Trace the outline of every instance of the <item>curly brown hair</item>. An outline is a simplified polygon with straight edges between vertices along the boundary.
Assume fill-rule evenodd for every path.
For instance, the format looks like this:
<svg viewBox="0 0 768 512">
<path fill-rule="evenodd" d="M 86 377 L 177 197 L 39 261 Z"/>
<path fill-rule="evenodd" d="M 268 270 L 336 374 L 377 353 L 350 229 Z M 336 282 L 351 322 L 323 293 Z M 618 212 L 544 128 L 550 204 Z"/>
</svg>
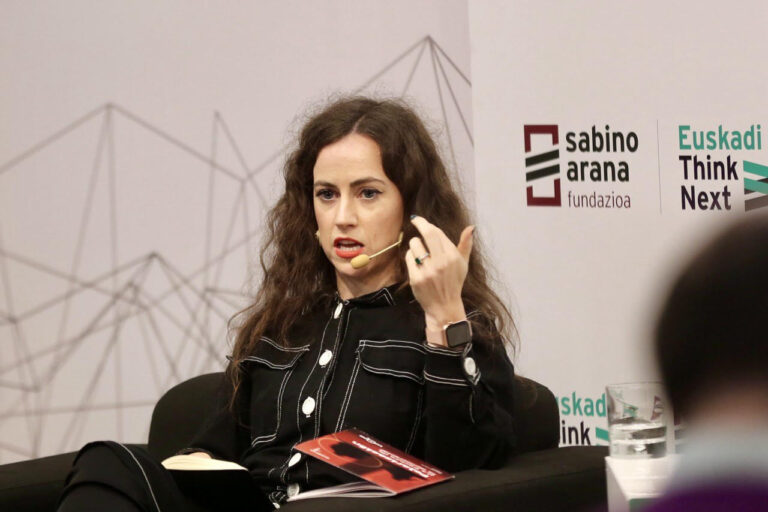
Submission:
<svg viewBox="0 0 768 512">
<path fill-rule="evenodd" d="M 234 349 L 226 374 L 232 384 L 233 400 L 243 376 L 237 369 L 244 358 L 250 355 L 265 334 L 285 345 L 290 345 L 287 335 L 290 325 L 285 319 L 296 318 L 317 304 L 332 300 L 336 289 L 335 271 L 313 235 L 317 229 L 313 204 L 313 171 L 317 156 L 322 149 L 351 133 L 366 135 L 379 144 L 384 172 L 396 185 L 403 199 L 404 241 L 419 234 L 408 218 L 414 213 L 422 216 L 441 229 L 456 244 L 461 232 L 470 222 L 466 206 L 454 189 L 432 138 L 417 113 L 401 100 L 376 100 L 364 97 L 346 97 L 333 102 L 310 118 L 301 130 L 296 148 L 288 157 L 284 166 L 285 192 L 268 214 L 266 239 L 259 255 L 263 277 L 254 303 L 233 317 L 233 323 L 237 323 Z M 483 334 L 495 329 L 502 335 L 483 338 L 500 340 L 497 344 L 503 351 L 504 345 L 514 352 L 513 334 L 515 329 L 510 312 L 490 286 L 486 262 L 476 235 L 461 296 L 468 310 L 478 310 L 482 315 L 473 315 L 473 329 Z M 399 246 L 399 277 L 405 281 L 408 275 L 404 257 L 408 244 Z"/>
</svg>

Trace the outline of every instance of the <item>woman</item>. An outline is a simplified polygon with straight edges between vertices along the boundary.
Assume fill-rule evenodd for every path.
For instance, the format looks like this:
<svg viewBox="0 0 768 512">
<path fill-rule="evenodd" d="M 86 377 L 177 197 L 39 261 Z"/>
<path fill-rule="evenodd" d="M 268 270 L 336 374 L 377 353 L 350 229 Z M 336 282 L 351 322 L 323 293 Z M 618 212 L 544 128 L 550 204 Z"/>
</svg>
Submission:
<svg viewBox="0 0 768 512">
<path fill-rule="evenodd" d="M 307 121 L 285 166 L 285 192 L 268 216 L 269 233 L 260 257 L 264 275 L 256 303 L 242 312 L 221 404 L 189 448 L 179 452 L 236 461 L 246 467 L 272 503 L 281 503 L 298 492 L 351 480 L 346 473 L 296 452 L 292 447 L 303 441 L 349 427 L 357 428 L 448 471 L 500 466 L 514 450 L 512 423 L 513 368 L 506 355 L 502 333 L 512 326 L 508 311 L 490 288 L 464 204 L 454 191 L 431 137 L 413 111 L 397 101 L 378 101 L 357 97 L 337 101 Z M 178 490 L 167 491 L 169 477 L 148 459 L 143 461 L 142 476 L 150 491 L 143 498 L 145 510 L 155 510 L 157 494 L 178 495 Z M 60 511 L 77 510 L 67 505 L 83 498 L 89 486 L 69 484 Z M 121 446 L 97 445 L 101 451 L 118 453 L 131 466 Z M 162 492 L 151 488 L 157 480 Z M 143 480 L 134 475 L 138 488 Z"/>
</svg>

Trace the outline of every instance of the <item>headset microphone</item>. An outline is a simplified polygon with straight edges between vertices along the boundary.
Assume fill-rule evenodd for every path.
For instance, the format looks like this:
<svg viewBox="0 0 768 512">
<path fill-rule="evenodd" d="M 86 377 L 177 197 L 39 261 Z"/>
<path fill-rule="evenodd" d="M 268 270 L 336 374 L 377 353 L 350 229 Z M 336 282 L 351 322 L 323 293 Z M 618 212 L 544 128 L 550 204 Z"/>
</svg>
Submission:
<svg viewBox="0 0 768 512">
<path fill-rule="evenodd" d="M 398 238 L 398 241 L 391 245 L 383 249 L 372 255 L 360 254 L 351 259 L 350 262 L 351 266 L 355 269 L 359 269 L 362 268 L 370 263 L 370 260 L 387 251 L 401 244 L 403 237 L 403 232 L 401 231 Z"/>
</svg>

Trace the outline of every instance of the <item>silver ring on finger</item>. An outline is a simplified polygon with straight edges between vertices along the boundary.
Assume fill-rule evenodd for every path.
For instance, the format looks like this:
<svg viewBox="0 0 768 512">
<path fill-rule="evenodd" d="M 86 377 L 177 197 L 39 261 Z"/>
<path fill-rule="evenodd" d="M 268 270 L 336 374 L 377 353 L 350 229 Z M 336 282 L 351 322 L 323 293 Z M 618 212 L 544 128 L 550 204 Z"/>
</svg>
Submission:
<svg viewBox="0 0 768 512">
<path fill-rule="evenodd" d="M 420 257 L 416 257 L 415 260 L 416 264 L 420 266 L 421 265 L 422 265 L 425 260 L 430 257 L 430 253 L 428 252 L 426 253 Z"/>
</svg>

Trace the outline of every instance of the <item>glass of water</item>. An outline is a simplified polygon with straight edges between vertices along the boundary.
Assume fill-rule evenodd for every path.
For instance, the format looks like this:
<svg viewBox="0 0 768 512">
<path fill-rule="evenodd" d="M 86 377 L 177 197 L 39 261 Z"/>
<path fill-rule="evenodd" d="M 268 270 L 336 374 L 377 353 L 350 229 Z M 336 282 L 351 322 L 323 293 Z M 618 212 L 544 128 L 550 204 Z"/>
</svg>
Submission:
<svg viewBox="0 0 768 512">
<path fill-rule="evenodd" d="M 663 388 L 661 384 L 656 382 L 640 382 L 609 385 L 606 388 L 608 426 L 609 424 L 610 453 L 611 457 L 630 458 L 657 458 L 665 456 L 667 452 L 666 440 L 667 434 Z"/>
</svg>

